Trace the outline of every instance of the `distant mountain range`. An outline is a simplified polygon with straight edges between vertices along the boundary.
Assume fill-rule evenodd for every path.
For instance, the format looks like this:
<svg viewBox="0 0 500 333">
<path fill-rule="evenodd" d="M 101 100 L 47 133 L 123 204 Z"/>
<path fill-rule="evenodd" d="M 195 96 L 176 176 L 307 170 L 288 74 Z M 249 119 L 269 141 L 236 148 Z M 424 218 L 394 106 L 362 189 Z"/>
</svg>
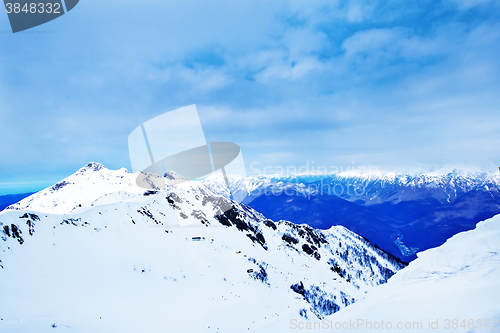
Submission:
<svg viewBox="0 0 500 333">
<path fill-rule="evenodd" d="M 398 173 L 360 174 L 353 172 L 327 176 L 310 175 L 292 176 L 265 176 L 242 178 L 230 178 L 229 188 L 218 175 L 207 178 L 202 182 L 209 188 L 227 197 L 234 197 L 274 220 L 285 219 L 299 224 L 305 223 L 315 228 L 326 229 L 336 225 L 342 225 L 364 237 L 385 250 L 405 261 L 415 260 L 417 252 L 441 245 L 449 238 L 459 232 L 473 229 L 477 223 L 500 213 L 500 174 L 466 173 L 455 170 L 444 174 L 436 173 L 396 174 Z"/>
<path fill-rule="evenodd" d="M 35 192 L 33 192 L 29 193 L 17 194 L 12 194 L 0 196 L 0 211 L 13 204 L 33 194 Z"/>
</svg>

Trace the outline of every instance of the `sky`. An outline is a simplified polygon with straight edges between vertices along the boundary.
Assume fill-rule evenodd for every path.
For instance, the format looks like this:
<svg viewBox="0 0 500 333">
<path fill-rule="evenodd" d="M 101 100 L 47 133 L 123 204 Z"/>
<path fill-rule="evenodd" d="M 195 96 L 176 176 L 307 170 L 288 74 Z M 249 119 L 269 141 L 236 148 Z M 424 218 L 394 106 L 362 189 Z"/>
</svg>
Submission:
<svg viewBox="0 0 500 333">
<path fill-rule="evenodd" d="M 165 112 L 196 103 L 206 140 L 232 142 L 240 145 L 248 173 L 256 173 L 264 168 L 311 165 L 343 168 L 368 165 L 384 169 L 452 163 L 484 167 L 500 166 L 500 0 L 305 1 L 258 0 L 250 1 L 82 0 L 72 11 L 53 21 L 26 31 L 12 34 L 6 13 L 0 16 L 0 195 L 41 189 L 70 175 L 90 161 L 99 162 L 112 169 L 131 168 L 127 143 L 128 135 L 142 123 Z"/>
</svg>

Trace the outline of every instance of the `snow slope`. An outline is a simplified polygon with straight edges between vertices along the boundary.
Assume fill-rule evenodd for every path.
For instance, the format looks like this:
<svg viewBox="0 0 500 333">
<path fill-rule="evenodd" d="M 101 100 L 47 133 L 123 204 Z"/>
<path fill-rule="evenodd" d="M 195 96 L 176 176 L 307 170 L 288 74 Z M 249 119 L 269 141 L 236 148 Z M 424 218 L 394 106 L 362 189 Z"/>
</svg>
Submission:
<svg viewBox="0 0 500 333">
<path fill-rule="evenodd" d="M 112 194 L 114 198 L 108 202 L 125 200 L 128 198 L 136 198 L 137 195 L 145 192 L 145 189 L 138 187 L 135 183 L 135 177 L 124 168 L 117 170 L 110 170 L 100 164 L 95 162 L 91 162 L 70 176 L 51 187 L 38 192 L 7 208 L 7 210 L 22 210 L 29 209 L 37 212 L 44 213 L 62 214 L 85 209 L 91 207 L 95 201 L 105 200 L 104 196 Z"/>
<path fill-rule="evenodd" d="M 500 325 L 500 215 L 490 219 L 479 223 L 474 230 L 455 235 L 442 246 L 419 253 L 418 258 L 391 278 L 387 284 L 381 285 L 370 290 L 366 298 L 336 313 L 323 322 L 313 318 L 309 321 L 297 316 L 292 316 L 272 325 L 260 332 L 285 331 L 294 331 L 297 325 L 314 327 L 316 321 L 316 327 L 342 327 L 340 331 L 347 332 L 374 331 L 381 332 L 498 332 Z"/>
<path fill-rule="evenodd" d="M 273 222 L 252 209 L 215 193 L 199 182 L 190 182 L 158 191 L 147 191 L 134 185 L 135 176 L 122 169 L 117 171 L 109 170 L 97 163 L 91 163 L 63 181 L 28 198 L 0 213 L 0 281 L 2 288 L 0 302 L 0 332 L 52 332 L 57 331 L 80 332 L 241 332 L 255 331 L 294 314 L 310 317 L 325 318 L 363 298 L 370 289 L 384 282 L 405 265 L 374 246 L 363 238 L 340 226 L 323 231 L 285 221 Z"/>
</svg>

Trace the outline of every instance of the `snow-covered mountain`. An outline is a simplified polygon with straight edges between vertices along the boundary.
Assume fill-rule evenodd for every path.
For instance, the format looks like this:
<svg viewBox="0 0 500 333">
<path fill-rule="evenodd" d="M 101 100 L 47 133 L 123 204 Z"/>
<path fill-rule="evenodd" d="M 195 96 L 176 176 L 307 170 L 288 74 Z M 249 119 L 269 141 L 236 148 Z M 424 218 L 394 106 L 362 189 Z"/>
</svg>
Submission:
<svg viewBox="0 0 500 333">
<path fill-rule="evenodd" d="M 466 172 L 455 170 L 405 173 L 363 173 L 351 171 L 330 175 L 266 176 L 242 178 L 231 178 L 229 189 L 219 178 L 212 176 L 203 181 L 206 186 L 221 194 L 238 193 L 243 202 L 272 219 L 280 218 L 302 223 L 306 223 L 315 228 L 326 229 L 335 225 L 342 225 L 368 239 L 382 248 L 405 261 L 410 261 L 416 259 L 416 252 L 441 245 L 450 237 L 459 232 L 473 229 L 477 223 L 500 213 L 500 173 Z"/>
<path fill-rule="evenodd" d="M 289 175 L 261 175 L 243 178 L 238 176 L 229 177 L 229 188 L 220 175 L 215 174 L 202 180 L 203 184 L 215 192 L 229 197 L 235 193 L 246 194 L 242 202 L 247 204 L 262 195 L 270 196 L 289 191 L 289 193 L 299 193 L 306 196 L 315 196 L 327 194 L 334 195 L 353 202 L 361 202 L 368 205 L 391 202 L 396 203 L 420 198 L 423 192 L 442 203 L 446 202 L 450 203 L 465 193 L 479 189 L 499 191 L 500 183 L 500 172 L 469 172 L 458 170 L 453 170 L 448 172 L 405 172 L 401 173 L 391 172 L 377 172 L 371 173 L 352 171 L 348 171 L 330 175 L 317 174 Z"/>
<path fill-rule="evenodd" d="M 128 199 L 137 200 L 138 195 L 145 193 L 145 189 L 136 185 L 136 177 L 132 177 L 130 173 L 124 168 L 117 170 L 110 170 L 98 163 L 92 162 L 53 186 L 36 193 L 21 201 L 6 208 L 6 210 L 30 210 L 42 213 L 64 214 L 86 210 L 94 205 L 124 201 Z"/>
<path fill-rule="evenodd" d="M 296 331 L 299 327 L 319 327 L 326 330 L 341 330 L 345 332 L 362 332 L 366 331 L 387 332 L 497 332 L 500 328 L 500 214 L 490 219 L 479 223 L 474 230 L 460 233 L 452 237 L 442 246 L 419 253 L 418 258 L 390 279 L 388 283 L 376 287 L 369 291 L 366 298 L 329 317 L 326 321 L 322 322 L 315 318 L 308 319 L 298 316 L 292 316 L 275 323 L 260 332 L 285 331 Z"/>
<path fill-rule="evenodd" d="M 124 169 L 110 170 L 97 163 L 91 163 L 59 183 L 27 198 L 0 213 L 0 280 L 3 286 L 0 304 L 0 332 L 50 331 L 89 332 L 229 332 L 254 331 L 293 314 L 323 319 L 363 298 L 370 289 L 384 282 L 406 265 L 342 226 L 321 230 L 284 221 L 274 222 L 253 209 L 215 193 L 200 182 L 189 182 L 162 190 L 146 190 L 136 185 L 137 174 L 132 174 Z"/>
<path fill-rule="evenodd" d="M 262 195 L 270 195 L 276 193 L 285 192 L 298 193 L 307 196 L 313 189 L 307 187 L 307 185 L 297 180 L 297 177 L 276 175 L 261 175 L 253 177 L 243 177 L 235 175 L 227 175 L 229 185 L 220 173 L 215 173 L 201 180 L 202 183 L 213 191 L 228 198 L 236 198 L 241 202 L 247 204 L 256 198 Z"/>
<path fill-rule="evenodd" d="M 446 203 L 451 203 L 462 195 L 471 191 L 478 190 L 492 191 L 499 192 L 500 180 L 500 173 L 474 172 L 474 173 L 457 170 L 445 173 L 435 172 L 405 173 L 397 173 L 393 172 L 387 173 L 363 174 L 352 172 L 347 172 L 336 175 L 327 180 L 332 184 L 342 182 L 350 184 L 358 191 L 345 192 L 339 195 L 341 197 L 351 201 L 363 200 L 365 205 L 372 205 L 389 202 L 395 204 L 403 201 L 420 200 L 423 194 L 428 198 L 432 198 L 443 204 Z M 332 190 L 330 194 L 338 194 Z"/>
</svg>

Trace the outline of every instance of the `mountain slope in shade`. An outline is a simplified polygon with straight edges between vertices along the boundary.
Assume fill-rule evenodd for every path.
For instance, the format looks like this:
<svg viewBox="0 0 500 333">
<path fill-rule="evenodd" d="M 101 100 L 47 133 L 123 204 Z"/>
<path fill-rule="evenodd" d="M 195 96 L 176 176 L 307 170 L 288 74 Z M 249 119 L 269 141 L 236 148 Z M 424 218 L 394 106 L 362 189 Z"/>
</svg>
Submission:
<svg viewBox="0 0 500 333">
<path fill-rule="evenodd" d="M 273 222 L 251 208 L 214 193 L 199 182 L 190 182 L 161 191 L 145 191 L 133 185 L 136 175 L 122 170 L 112 171 L 96 163 L 91 163 L 60 183 L 28 198 L 0 213 L 0 280 L 3 286 L 0 307 L 0 332 L 54 332 L 54 330 L 73 332 L 226 332 L 253 331 L 292 314 L 306 313 L 317 318 L 325 318 L 359 300 L 373 287 L 385 282 L 405 265 L 374 246 L 363 238 L 340 226 L 323 231 L 285 221 Z"/>
<path fill-rule="evenodd" d="M 365 237 L 385 250 L 391 253 L 399 254 L 399 249 L 389 236 L 398 221 L 382 214 L 375 212 L 371 209 L 345 200 L 338 197 L 329 195 L 313 197 L 308 198 L 301 195 L 293 195 L 282 194 L 275 196 L 260 196 L 250 203 L 251 207 L 272 219 L 280 218 L 301 223 L 305 223 L 315 228 L 324 229 L 328 229 L 333 221 L 339 225 L 349 225 L 350 230 Z"/>
<path fill-rule="evenodd" d="M 459 232 L 473 229 L 477 223 L 500 213 L 500 174 L 466 173 L 455 170 L 447 173 L 387 174 L 360 174 L 352 172 L 326 176 L 311 176 L 267 177 L 231 178 L 229 189 L 233 192 L 246 193 L 243 202 L 272 219 L 280 218 L 310 225 L 315 228 L 327 229 L 333 225 L 342 225 L 367 238 L 374 244 L 406 261 L 415 260 L 417 252 L 441 245 L 450 237 Z M 207 186 L 224 195 L 228 193 L 220 179 L 210 177 L 203 181 Z"/>
<path fill-rule="evenodd" d="M 478 224 L 474 230 L 455 235 L 442 246 L 419 253 L 418 258 L 390 279 L 387 284 L 378 286 L 370 290 L 366 298 L 342 310 L 328 318 L 329 325 L 348 323 L 342 331 L 351 332 L 367 331 L 386 332 L 396 332 L 398 323 L 403 327 L 408 327 L 397 331 L 413 332 L 497 332 L 500 328 L 500 250 L 500 216 L 496 216 Z M 305 318 L 296 316 L 284 319 L 281 323 L 275 323 L 259 332 L 271 332 L 274 328 L 283 331 L 294 331 L 290 321 L 307 325 Z M 314 325 L 318 320 L 312 318 L 308 325 Z M 372 322 L 372 329 L 366 324 Z M 357 324 L 351 326 L 352 321 Z"/>
</svg>

